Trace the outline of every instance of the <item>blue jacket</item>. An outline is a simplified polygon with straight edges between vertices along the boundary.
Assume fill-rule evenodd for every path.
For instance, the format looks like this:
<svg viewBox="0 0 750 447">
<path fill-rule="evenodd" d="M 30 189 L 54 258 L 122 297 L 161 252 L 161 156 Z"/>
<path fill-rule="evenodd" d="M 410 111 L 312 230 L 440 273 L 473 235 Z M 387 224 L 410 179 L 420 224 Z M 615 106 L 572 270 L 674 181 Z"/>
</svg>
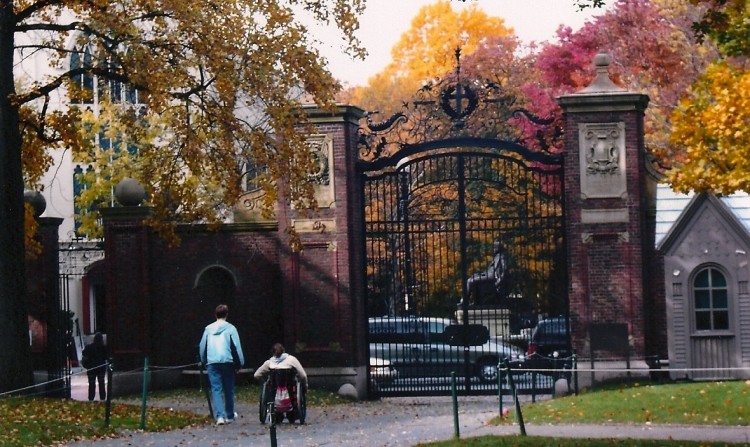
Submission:
<svg viewBox="0 0 750 447">
<path fill-rule="evenodd" d="M 237 329 L 231 324 L 223 320 L 219 320 L 205 327 L 205 329 L 199 345 L 199 352 L 202 363 L 206 365 L 216 363 L 233 363 L 233 359 L 230 346 L 230 341 L 234 343 L 242 365 L 244 365 L 244 357 Z"/>
</svg>

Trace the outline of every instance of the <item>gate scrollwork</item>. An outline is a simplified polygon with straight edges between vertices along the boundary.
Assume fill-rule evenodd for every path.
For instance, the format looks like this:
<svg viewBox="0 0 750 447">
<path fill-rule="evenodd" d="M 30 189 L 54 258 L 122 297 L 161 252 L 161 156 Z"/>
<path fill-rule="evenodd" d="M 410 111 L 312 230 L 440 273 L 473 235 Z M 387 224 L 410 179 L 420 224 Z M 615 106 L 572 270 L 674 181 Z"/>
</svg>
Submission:
<svg viewBox="0 0 750 447">
<path fill-rule="evenodd" d="M 404 148 L 431 141 L 472 136 L 478 138 L 488 138 L 517 143 L 521 140 L 520 120 L 525 120 L 539 126 L 548 126 L 556 121 L 554 117 L 543 118 L 520 106 L 518 98 L 493 81 L 475 79 L 467 80 L 460 78 L 460 63 L 454 74 L 446 78 L 427 83 L 417 91 L 411 101 L 403 103 L 400 110 L 390 116 L 380 119 L 381 111 L 365 112 L 364 121 L 358 131 L 359 160 L 366 163 L 393 157 Z M 542 152 L 550 152 L 550 143 L 540 130 L 535 137 Z M 552 140 L 561 137 L 561 132 L 552 132 Z"/>
</svg>

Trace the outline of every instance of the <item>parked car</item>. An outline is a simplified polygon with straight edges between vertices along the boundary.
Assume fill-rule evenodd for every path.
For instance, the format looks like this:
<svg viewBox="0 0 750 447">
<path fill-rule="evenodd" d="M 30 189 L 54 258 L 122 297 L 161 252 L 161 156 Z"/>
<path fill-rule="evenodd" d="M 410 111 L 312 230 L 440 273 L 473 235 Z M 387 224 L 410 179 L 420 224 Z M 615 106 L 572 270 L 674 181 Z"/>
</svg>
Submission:
<svg viewBox="0 0 750 447">
<path fill-rule="evenodd" d="M 532 330 L 525 359 L 513 364 L 517 368 L 539 370 L 541 374 L 556 376 L 558 369 L 572 369 L 572 359 L 573 351 L 570 341 L 570 334 L 568 321 L 567 317 L 554 317 L 540 320 Z"/>
<path fill-rule="evenodd" d="M 392 365 L 390 361 L 375 357 L 370 357 L 369 362 L 370 378 L 374 385 L 388 385 L 398 378 L 398 372 Z"/>
<path fill-rule="evenodd" d="M 370 356 L 388 360 L 398 370 L 400 377 L 436 377 L 449 376 L 452 371 L 462 376 L 465 370 L 465 352 L 469 356 L 469 375 L 474 376 L 485 382 L 493 382 L 497 380 L 497 366 L 500 360 L 517 359 L 523 355 L 523 351 L 509 344 L 490 340 L 488 328 L 481 325 L 459 325 L 445 318 L 409 317 L 385 317 L 368 319 Z"/>
</svg>

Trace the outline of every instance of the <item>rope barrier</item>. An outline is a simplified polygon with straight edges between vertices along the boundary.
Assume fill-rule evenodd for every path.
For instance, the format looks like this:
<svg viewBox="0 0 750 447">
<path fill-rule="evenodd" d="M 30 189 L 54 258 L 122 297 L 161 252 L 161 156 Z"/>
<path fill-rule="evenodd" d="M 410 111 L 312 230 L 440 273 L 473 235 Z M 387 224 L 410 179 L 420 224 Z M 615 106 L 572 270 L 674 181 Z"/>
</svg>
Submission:
<svg viewBox="0 0 750 447">
<path fill-rule="evenodd" d="M 33 393 L 25 393 L 24 392 L 23 397 L 32 397 L 43 396 L 51 393 L 64 391 L 67 387 L 51 388 L 48 387 L 43 390 L 38 391 Z M 4 398 L 11 398 L 14 396 L 4 396 L 0 398 L 6 399 Z M 33 388 L 35 387 L 30 387 Z"/>
<path fill-rule="evenodd" d="M 62 391 L 68 387 L 63 387 L 52 389 L 48 386 L 58 382 L 66 381 L 73 377 L 81 375 L 87 375 L 88 371 L 91 370 L 108 367 L 110 363 L 106 362 L 102 364 L 92 368 L 82 370 L 78 372 L 72 372 L 62 377 L 20 388 L 13 390 L 0 393 L 0 398 L 8 397 L 41 387 L 45 390 L 32 393 L 24 393 L 24 396 L 34 396 L 48 394 L 52 391 Z M 157 369 L 162 371 L 183 369 L 200 365 L 199 361 L 194 363 L 172 366 L 149 366 L 150 371 Z M 125 371 L 120 371 L 117 375 L 121 377 L 136 374 L 141 375 L 144 369 L 141 367 Z"/>
<path fill-rule="evenodd" d="M 46 382 L 37 383 L 32 385 L 14 390 L 9 391 L 0 393 L 0 397 L 4 397 L 8 396 L 28 390 L 52 384 L 56 382 L 64 380 L 68 380 L 70 376 L 66 376 L 56 379 L 50 380 Z M 45 389 L 44 393 L 48 393 L 50 390 Z"/>
<path fill-rule="evenodd" d="M 193 363 L 176 366 L 163 366 L 151 365 L 148 367 L 152 370 L 156 369 L 165 370 L 183 369 L 199 365 L 199 362 L 195 362 Z"/>
<path fill-rule="evenodd" d="M 720 368 L 628 368 L 574 368 L 576 369 L 564 368 L 511 368 L 511 372 L 668 372 L 672 371 L 683 372 L 695 372 L 728 371 L 750 371 L 750 368 L 744 367 L 722 367 Z"/>
<path fill-rule="evenodd" d="M 574 368 L 518 368 L 514 367 L 509 370 L 515 373 L 530 373 L 537 372 L 558 373 L 575 372 L 579 373 L 584 372 L 671 372 L 679 372 L 683 373 L 692 372 L 720 372 L 743 371 L 750 371 L 750 368 L 744 367 L 689 368 L 582 368 L 578 367 Z M 46 387 L 57 382 L 66 381 L 75 376 L 87 374 L 87 369 L 44 382 L 37 383 L 26 387 L 0 393 L 0 398 L 7 397 L 29 390 L 41 387 Z M 158 370 L 162 371 L 184 369 L 200 365 L 200 361 L 187 364 L 171 366 L 159 366 L 149 365 L 151 371 Z M 143 373 L 143 368 L 135 368 L 130 370 L 117 372 L 119 377 Z M 32 396 L 36 395 L 47 394 L 51 391 L 56 391 L 64 390 L 65 386 L 54 390 L 47 388 L 43 391 L 32 394 L 25 394 L 25 396 Z M 538 356 L 553 362 L 564 362 L 574 357 L 557 358 Z M 105 363 L 92 369 L 107 367 L 110 363 Z"/>
<path fill-rule="evenodd" d="M 75 376 L 80 375 L 86 374 L 88 370 L 84 370 L 76 373 L 71 372 L 71 373 L 62 377 L 54 379 L 44 382 L 37 383 L 29 386 L 5 392 L 0 393 L 0 397 L 4 397 L 39 387 L 46 387 L 44 391 L 42 392 L 31 394 L 32 395 L 46 394 L 55 390 L 51 390 L 46 386 L 57 382 L 66 381 Z M 104 367 L 106 368 L 109 363 L 105 363 L 90 369 L 95 369 Z M 64 387 L 63 388 L 59 388 L 56 390 L 62 390 L 66 388 Z"/>
</svg>

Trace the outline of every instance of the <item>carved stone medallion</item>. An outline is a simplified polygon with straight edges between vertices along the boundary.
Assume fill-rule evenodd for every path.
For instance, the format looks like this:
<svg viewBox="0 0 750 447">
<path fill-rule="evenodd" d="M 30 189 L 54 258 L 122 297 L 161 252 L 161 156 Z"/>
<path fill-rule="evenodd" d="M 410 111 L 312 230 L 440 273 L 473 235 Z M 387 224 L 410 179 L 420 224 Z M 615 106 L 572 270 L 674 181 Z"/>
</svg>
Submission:
<svg viewBox="0 0 750 447">
<path fill-rule="evenodd" d="M 582 198 L 625 198 L 627 193 L 626 179 L 625 135 L 624 122 L 616 123 L 589 123 L 579 124 L 579 139 L 581 190 Z"/>
</svg>

